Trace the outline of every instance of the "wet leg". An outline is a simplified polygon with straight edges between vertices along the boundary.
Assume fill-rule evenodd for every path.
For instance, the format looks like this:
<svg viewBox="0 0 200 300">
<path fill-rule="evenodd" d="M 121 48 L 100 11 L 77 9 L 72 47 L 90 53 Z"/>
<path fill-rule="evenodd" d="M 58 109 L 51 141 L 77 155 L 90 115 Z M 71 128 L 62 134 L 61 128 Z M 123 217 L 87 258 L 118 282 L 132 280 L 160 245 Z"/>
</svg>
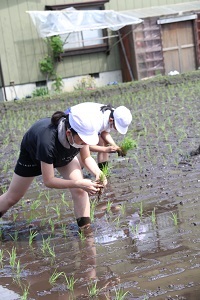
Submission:
<svg viewBox="0 0 200 300">
<path fill-rule="evenodd" d="M 86 223 L 90 224 L 90 204 L 89 197 L 88 193 L 83 190 L 79 188 L 72 188 L 74 189 L 70 189 L 74 205 L 74 213 L 78 224 L 78 220 L 81 219 L 81 225 L 83 224 L 82 221 L 85 219 Z M 68 165 L 64 167 L 58 168 L 59 173 L 66 179 L 78 180 L 83 178 L 81 167 L 79 162 L 77 158 L 74 158 Z"/>
</svg>

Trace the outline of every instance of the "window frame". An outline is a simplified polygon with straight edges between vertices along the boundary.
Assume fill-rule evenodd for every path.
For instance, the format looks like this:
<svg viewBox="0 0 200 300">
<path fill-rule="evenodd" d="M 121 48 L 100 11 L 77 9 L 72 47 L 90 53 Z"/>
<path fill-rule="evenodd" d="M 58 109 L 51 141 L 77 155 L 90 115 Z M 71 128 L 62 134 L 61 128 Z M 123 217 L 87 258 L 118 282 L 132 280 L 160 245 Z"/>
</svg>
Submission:
<svg viewBox="0 0 200 300">
<path fill-rule="evenodd" d="M 45 5 L 45 10 L 52 10 L 52 11 L 65 9 L 70 7 L 74 7 L 75 9 L 80 10 L 84 8 L 90 8 L 101 10 L 105 10 L 105 3 L 109 2 L 109 0 L 97 0 L 99 1 L 94 1 L 80 2 L 64 4 L 54 5 Z M 63 53 L 60 54 L 60 57 L 74 56 L 84 54 L 88 54 L 95 53 L 104 52 L 108 53 L 109 46 L 108 41 L 108 39 L 104 39 L 102 44 L 97 45 L 85 46 L 78 48 L 72 48 L 68 50 L 66 48 Z M 102 30 L 103 37 L 107 37 L 108 33 L 107 29 L 102 29 Z"/>
</svg>

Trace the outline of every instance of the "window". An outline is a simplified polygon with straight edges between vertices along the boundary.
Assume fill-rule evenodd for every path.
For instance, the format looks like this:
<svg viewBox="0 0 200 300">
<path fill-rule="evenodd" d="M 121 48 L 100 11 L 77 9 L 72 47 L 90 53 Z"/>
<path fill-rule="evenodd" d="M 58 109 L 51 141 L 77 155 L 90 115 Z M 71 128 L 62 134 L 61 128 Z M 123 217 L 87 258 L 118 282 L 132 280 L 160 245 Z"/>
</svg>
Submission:
<svg viewBox="0 0 200 300">
<path fill-rule="evenodd" d="M 102 29 L 104 30 L 98 29 L 100 30 L 92 30 L 60 35 L 64 43 L 64 53 L 61 54 L 61 56 L 68 56 L 84 54 L 88 53 L 105 52 L 108 50 L 108 39 L 106 38 L 107 34 L 107 29 Z M 68 8 L 73 7 L 78 10 L 104 10 L 105 8 L 104 4 L 110 0 L 103 0 L 101 1 L 96 1 L 80 3 L 76 3 L 56 5 L 46 5 L 45 8 L 47 10 L 60 10 Z"/>
</svg>

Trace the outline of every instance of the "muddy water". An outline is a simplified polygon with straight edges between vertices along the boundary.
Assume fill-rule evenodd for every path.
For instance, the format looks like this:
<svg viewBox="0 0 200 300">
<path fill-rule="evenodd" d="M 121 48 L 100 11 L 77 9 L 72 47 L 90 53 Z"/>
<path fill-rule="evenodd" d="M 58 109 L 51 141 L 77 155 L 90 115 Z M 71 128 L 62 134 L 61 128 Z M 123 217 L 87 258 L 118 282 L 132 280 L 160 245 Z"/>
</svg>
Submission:
<svg viewBox="0 0 200 300">
<path fill-rule="evenodd" d="M 133 110 L 134 121 L 129 133 L 138 141 L 138 148 L 130 151 L 125 159 L 111 153 L 110 160 L 112 167 L 108 185 L 95 209 L 92 231 L 87 233 L 83 237 L 78 234 L 74 219 L 71 197 L 68 191 L 49 190 L 44 187 L 40 176 L 36 179 L 22 201 L 6 214 L 3 219 L 4 227 L 0 244 L 2 253 L 0 276 L 0 300 L 19 300 L 28 288 L 28 299 L 48 300 L 89 299 L 89 293 L 95 284 L 98 291 L 97 299 L 117 299 L 117 291 L 127 292 L 125 299 L 143 300 L 148 299 L 159 299 L 170 300 L 175 299 L 200 300 L 200 238 L 199 234 L 200 216 L 199 190 L 200 186 L 200 155 L 189 157 L 187 153 L 199 144 L 199 95 L 197 85 L 194 85 L 192 91 L 198 91 L 189 98 L 187 93 L 191 94 L 191 90 L 183 90 L 184 86 L 171 89 L 154 90 L 147 94 L 149 99 L 135 94 L 137 102 L 130 104 L 124 103 Z M 13 145 L 3 146 L 4 161 L 1 165 L 1 184 L 7 186 L 13 170 L 5 170 L 6 157 L 11 157 L 10 166 L 15 165 L 16 149 Z M 63 273 L 53 284 L 48 281 L 54 272 Z M 74 278 L 75 283 L 71 292 L 63 274 L 69 279 Z M 16 251 L 16 262 L 12 268 L 11 262 L 12 251 Z M 30 232 L 37 234 L 34 240 L 30 243 Z M 168 101 L 179 94 L 180 89 L 182 94 L 176 100 Z M 95 196 L 90 203 L 95 203 Z M 116 136 L 119 142 L 122 137 Z M 160 100 L 154 102 L 151 98 Z"/>
</svg>

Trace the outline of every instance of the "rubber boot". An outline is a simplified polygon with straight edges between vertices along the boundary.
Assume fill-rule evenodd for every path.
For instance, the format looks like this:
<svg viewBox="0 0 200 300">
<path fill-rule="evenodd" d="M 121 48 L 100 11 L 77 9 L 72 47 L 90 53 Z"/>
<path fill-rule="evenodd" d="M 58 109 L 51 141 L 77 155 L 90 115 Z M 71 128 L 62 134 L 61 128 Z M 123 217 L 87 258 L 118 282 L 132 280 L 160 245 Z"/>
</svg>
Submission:
<svg viewBox="0 0 200 300">
<path fill-rule="evenodd" d="M 79 229 L 79 233 L 88 234 L 92 232 L 91 224 L 91 220 L 90 217 L 82 217 L 77 219 L 76 219 Z"/>
</svg>

